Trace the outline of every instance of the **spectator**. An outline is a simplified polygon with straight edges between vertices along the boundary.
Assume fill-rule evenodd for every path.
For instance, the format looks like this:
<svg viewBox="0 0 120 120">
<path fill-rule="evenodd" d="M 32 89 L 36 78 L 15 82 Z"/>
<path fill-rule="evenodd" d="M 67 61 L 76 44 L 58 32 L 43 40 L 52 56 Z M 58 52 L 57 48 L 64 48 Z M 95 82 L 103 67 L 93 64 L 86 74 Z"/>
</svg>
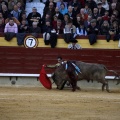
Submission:
<svg viewBox="0 0 120 120">
<path fill-rule="evenodd" d="M 94 8 L 93 10 L 92 19 L 96 19 L 96 21 L 99 16 L 100 18 L 100 15 L 98 13 L 98 8 Z"/>
<path fill-rule="evenodd" d="M 2 22 L 4 26 L 5 23 L 5 18 L 4 20 L 3 15 L 1 11 L 0 14 L 0 19 Z"/>
<path fill-rule="evenodd" d="M 76 16 L 73 12 L 73 7 L 72 6 L 68 6 L 68 12 L 65 14 L 67 14 L 71 17 L 69 18 L 72 19 L 73 22 L 74 20 L 76 17 Z"/>
<path fill-rule="evenodd" d="M 43 37 L 45 45 L 49 45 L 50 43 L 50 35 L 53 28 L 52 27 L 49 20 L 46 20 L 45 25 L 43 27 Z"/>
<path fill-rule="evenodd" d="M 81 11 L 80 12 L 77 16 L 78 16 L 78 15 L 82 18 L 80 19 L 84 21 L 87 20 L 88 16 L 89 15 L 84 13 L 84 8 L 83 8 L 79 10 Z"/>
<path fill-rule="evenodd" d="M 96 19 L 97 20 L 97 24 L 100 26 L 102 22 L 102 17 L 98 12 L 98 8 L 94 8 L 92 16 L 92 19 Z"/>
<path fill-rule="evenodd" d="M 9 19 L 13 19 L 13 21 L 18 25 L 16 26 L 20 25 L 20 22 L 14 17 L 10 17 L 12 18 L 8 18 L 5 20 L 5 24 L 7 24 L 9 21 Z"/>
<path fill-rule="evenodd" d="M 76 26 L 76 28 L 80 26 L 80 23 L 83 23 L 84 21 L 79 14 L 78 14 L 76 18 L 76 21 L 72 23 Z"/>
<path fill-rule="evenodd" d="M 97 39 L 97 36 L 99 32 L 99 29 L 96 23 L 96 19 L 92 19 L 90 24 L 87 29 L 88 37 L 90 45 L 94 45 L 92 44 L 96 43 Z"/>
<path fill-rule="evenodd" d="M 18 33 L 18 28 L 17 24 L 12 20 L 14 19 L 9 19 L 9 21 L 5 26 L 4 33 L 8 32 L 17 33 Z"/>
<path fill-rule="evenodd" d="M 20 17 L 20 21 L 19 19 L 20 23 L 22 20 L 25 20 L 27 25 L 28 23 L 27 17 L 25 12 L 22 12 Z"/>
<path fill-rule="evenodd" d="M 66 5 L 62 3 L 60 6 L 60 12 L 63 16 L 64 15 L 67 13 L 68 13 L 68 9 L 64 6 Z"/>
<path fill-rule="evenodd" d="M 24 10 L 24 6 L 19 0 L 16 5 L 17 5 L 18 9 L 18 10 L 21 14 Z"/>
<path fill-rule="evenodd" d="M 117 21 L 114 21 L 112 25 L 110 27 L 109 34 L 112 35 L 118 35 L 120 31 L 119 30 L 119 26 Z"/>
<path fill-rule="evenodd" d="M 55 0 L 47 0 L 45 4 L 45 8 L 49 7 L 49 4 L 52 3 L 53 3 L 55 9 L 56 5 L 57 4 L 53 1 Z"/>
<path fill-rule="evenodd" d="M 116 3 L 112 3 L 110 8 L 109 11 L 109 15 L 112 15 L 114 10 L 116 10 Z"/>
<path fill-rule="evenodd" d="M 102 2 L 99 2 L 97 3 L 98 13 L 101 17 L 102 16 L 105 14 L 105 8 L 102 7 Z"/>
<path fill-rule="evenodd" d="M 57 16 L 53 16 L 53 20 L 52 23 L 53 29 L 57 24 L 57 18 L 58 20 Z"/>
<path fill-rule="evenodd" d="M 55 10 L 55 14 L 54 15 L 58 17 L 56 18 L 63 20 L 64 19 L 63 14 L 61 14 L 58 7 L 56 7 Z"/>
<path fill-rule="evenodd" d="M 117 21 L 116 16 L 115 14 L 112 14 L 109 21 L 110 26 L 112 26 L 113 22 L 116 21 Z"/>
<path fill-rule="evenodd" d="M 41 26 L 41 14 L 37 12 L 37 8 L 35 7 L 33 7 L 32 10 L 32 12 L 28 14 L 27 18 L 29 26 L 33 26 L 32 25 L 33 22 L 37 22 L 39 27 Z"/>
<path fill-rule="evenodd" d="M 38 25 L 38 22 L 33 22 L 31 27 L 29 27 L 29 33 L 35 37 L 37 38 L 40 33 L 41 33 L 41 29 Z"/>
<path fill-rule="evenodd" d="M 50 2 L 49 5 L 49 7 L 44 8 L 43 13 L 43 18 L 47 15 L 45 14 L 49 14 L 50 15 L 52 20 L 53 20 L 52 16 L 53 17 L 55 13 L 55 8 L 53 2 Z"/>
<path fill-rule="evenodd" d="M 26 0 L 23 0 L 24 8 L 25 9 L 26 4 Z"/>
<path fill-rule="evenodd" d="M 87 0 L 79 0 L 77 1 L 81 3 L 81 8 L 84 8 L 85 6 L 85 1 Z"/>
<path fill-rule="evenodd" d="M 82 24 L 81 22 L 79 27 L 77 27 L 77 35 L 80 36 L 86 36 L 87 35 L 86 28 L 85 29 L 83 22 Z"/>
<path fill-rule="evenodd" d="M 77 5 L 79 10 L 80 9 L 82 8 L 81 2 L 78 0 L 71 0 L 68 4 L 68 6 L 72 6 L 73 7 Z"/>
<path fill-rule="evenodd" d="M 14 6 L 17 2 L 17 0 L 9 0 L 8 5 L 8 10 L 11 11 L 13 10 Z"/>
<path fill-rule="evenodd" d="M 64 39 L 66 43 L 69 43 L 72 39 L 76 37 L 76 28 L 73 24 L 71 19 L 70 19 L 67 24 L 66 26 L 65 24 L 64 33 Z"/>
<path fill-rule="evenodd" d="M 109 10 L 109 5 L 107 0 L 102 0 L 102 6 L 105 10 Z"/>
<path fill-rule="evenodd" d="M 11 15 L 14 17 L 18 20 L 20 19 L 20 11 L 18 10 L 18 6 L 16 5 L 14 5 L 14 9 L 11 11 Z"/>
<path fill-rule="evenodd" d="M 41 30 L 39 26 L 38 27 L 38 22 L 33 22 L 32 25 L 29 30 L 29 33 L 41 33 Z"/>
<path fill-rule="evenodd" d="M 63 24 L 64 26 L 68 24 L 68 22 L 70 19 L 69 15 L 67 14 L 65 14 L 64 17 Z"/>
<path fill-rule="evenodd" d="M 22 24 L 18 26 L 18 31 L 21 33 L 28 33 L 29 29 L 28 24 L 26 24 L 26 20 L 22 20 L 21 23 Z"/>
<path fill-rule="evenodd" d="M 113 13 L 116 17 L 117 22 L 119 19 L 119 14 L 117 10 L 114 10 Z"/>
<path fill-rule="evenodd" d="M 84 21 L 86 21 L 88 17 L 88 15 L 84 13 L 84 8 L 82 8 L 81 10 L 80 8 L 80 13 L 78 14 L 77 15 L 75 22 L 75 24 L 73 20 L 73 22 L 75 26 L 78 27 L 79 27 L 80 22 L 84 23 Z"/>
<path fill-rule="evenodd" d="M 96 23 L 97 22 L 96 19 L 92 19 L 90 23 L 90 24 L 87 29 L 89 35 L 90 34 L 94 34 L 98 35 L 99 31 L 99 29 Z"/>
<path fill-rule="evenodd" d="M 111 0 L 113 1 L 111 2 L 116 4 L 116 11 L 117 9 L 120 14 L 120 1 L 116 0 Z"/>
<path fill-rule="evenodd" d="M 73 14 L 76 19 L 77 14 L 79 14 L 80 9 L 77 3 L 75 5 L 74 3 L 73 10 Z"/>
<path fill-rule="evenodd" d="M 53 27 L 53 29 L 55 29 L 58 35 L 59 34 L 63 34 L 63 31 L 64 27 L 61 20 L 59 19 L 58 18 L 56 26 Z"/>
<path fill-rule="evenodd" d="M 43 33 L 48 32 L 46 33 L 51 33 L 52 28 L 53 29 L 51 25 L 51 21 L 50 20 L 46 20 L 45 23 L 45 25 L 43 27 Z"/>
<path fill-rule="evenodd" d="M 82 47 L 76 42 L 79 42 L 75 39 L 74 39 L 70 42 L 72 43 L 68 45 L 68 48 L 71 49 L 82 49 Z"/>
<path fill-rule="evenodd" d="M 95 1 L 91 0 L 87 0 L 86 2 L 91 10 L 93 11 L 93 9 L 97 7 L 97 5 Z"/>
<path fill-rule="evenodd" d="M 109 12 L 107 11 L 105 11 L 105 15 L 103 17 L 102 15 L 102 20 L 105 21 L 109 21 L 110 19 Z"/>
<path fill-rule="evenodd" d="M 62 4 L 64 4 L 66 9 L 67 7 L 68 2 L 64 2 L 64 0 L 58 0 L 56 3 L 56 8 L 57 6 L 60 11 L 61 5 Z"/>
<path fill-rule="evenodd" d="M 25 1 L 23 0 L 17 0 L 17 2 L 20 2 L 22 7 L 26 4 L 23 3 L 26 3 L 26 0 Z"/>
<path fill-rule="evenodd" d="M 111 37 L 110 36 L 109 32 L 110 28 L 108 21 L 104 21 L 102 25 L 101 24 L 100 33 L 101 35 L 105 35 L 106 37 L 107 42 L 109 42 Z"/>
<path fill-rule="evenodd" d="M 84 13 L 88 15 L 92 15 L 92 10 L 90 9 L 88 4 L 87 3 L 85 4 Z"/>
<path fill-rule="evenodd" d="M 88 26 L 89 26 L 92 19 L 92 16 L 90 15 L 88 15 L 88 19 L 84 21 L 84 25 L 86 29 Z"/>
<path fill-rule="evenodd" d="M 1 11 L 3 15 L 3 18 L 6 19 L 12 16 L 9 11 L 6 5 L 2 5 L 2 10 Z"/>
<path fill-rule="evenodd" d="M 67 25 L 65 25 L 64 32 L 65 33 L 72 33 L 72 34 L 76 33 L 76 28 L 73 24 L 71 19 L 69 20 Z"/>
<path fill-rule="evenodd" d="M 50 21 L 50 25 L 52 21 L 50 14 L 48 12 L 42 19 L 42 28 L 46 25 L 46 21 Z M 43 32 L 42 31 L 42 33 L 43 33 Z"/>
<path fill-rule="evenodd" d="M 8 8 L 8 2 L 5 0 L 0 0 L 0 4 L 2 5 L 6 5 Z"/>
<path fill-rule="evenodd" d="M 0 33 L 4 33 L 4 25 L 2 19 L 0 19 Z"/>
</svg>

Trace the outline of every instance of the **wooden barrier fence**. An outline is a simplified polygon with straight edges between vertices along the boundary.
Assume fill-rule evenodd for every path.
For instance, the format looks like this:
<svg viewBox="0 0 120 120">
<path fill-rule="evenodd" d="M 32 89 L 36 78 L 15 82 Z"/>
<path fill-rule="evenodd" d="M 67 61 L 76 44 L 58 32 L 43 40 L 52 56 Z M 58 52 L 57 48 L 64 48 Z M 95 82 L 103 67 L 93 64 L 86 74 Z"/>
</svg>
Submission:
<svg viewBox="0 0 120 120">
<path fill-rule="evenodd" d="M 62 56 L 64 60 L 80 60 L 86 62 L 94 63 L 98 63 L 106 65 L 108 69 L 112 69 L 116 71 L 120 74 L 120 50 L 106 49 L 87 49 L 77 50 L 73 50 L 62 48 L 53 48 L 55 49 L 47 48 L 33 48 L 15 47 L 0 47 L 0 73 L 21 73 L 25 74 L 26 73 L 35 74 L 39 74 L 41 67 L 44 64 L 54 64 L 57 62 L 57 58 L 58 56 Z M 54 69 L 48 69 L 48 68 L 46 69 L 47 73 L 52 73 Z"/>
</svg>

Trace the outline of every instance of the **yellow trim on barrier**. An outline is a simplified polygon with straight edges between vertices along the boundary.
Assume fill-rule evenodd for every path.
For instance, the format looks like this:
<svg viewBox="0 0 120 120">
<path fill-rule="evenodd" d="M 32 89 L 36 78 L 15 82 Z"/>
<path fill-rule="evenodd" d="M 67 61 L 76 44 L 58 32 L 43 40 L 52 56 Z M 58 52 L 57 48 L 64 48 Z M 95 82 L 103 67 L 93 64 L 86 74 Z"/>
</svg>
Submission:
<svg viewBox="0 0 120 120">
<path fill-rule="evenodd" d="M 120 49 L 118 46 L 118 41 L 109 40 L 111 41 L 109 42 L 108 42 L 105 40 L 99 40 L 101 39 L 97 40 L 97 42 L 95 44 L 91 45 L 89 44 L 89 40 L 87 39 L 79 39 L 81 40 L 77 39 L 78 41 L 78 45 L 79 43 L 82 47 L 83 48 L 92 48 L 107 49 Z M 5 37 L 0 37 L 0 46 L 11 46 L 15 47 L 13 46 L 18 47 L 16 46 L 21 47 L 17 45 L 17 40 L 18 39 L 14 38 L 10 41 L 7 41 L 3 38 Z M 57 46 L 55 47 L 60 48 L 67 48 L 68 47 L 68 43 L 67 45 L 63 39 L 58 39 L 57 42 Z M 50 45 L 45 45 L 43 39 L 44 38 L 38 38 L 39 43 L 38 46 L 39 47 L 50 47 Z M 24 47 L 24 45 L 20 46 L 23 47 Z"/>
</svg>

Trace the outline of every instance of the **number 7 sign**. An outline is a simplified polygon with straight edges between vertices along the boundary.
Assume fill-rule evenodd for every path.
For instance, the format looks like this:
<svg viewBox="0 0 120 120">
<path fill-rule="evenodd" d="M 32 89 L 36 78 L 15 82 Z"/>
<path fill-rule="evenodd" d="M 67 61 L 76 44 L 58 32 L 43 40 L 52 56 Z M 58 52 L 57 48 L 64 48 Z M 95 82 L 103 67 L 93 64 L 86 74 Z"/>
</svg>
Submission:
<svg viewBox="0 0 120 120">
<path fill-rule="evenodd" d="M 27 48 L 36 48 L 38 45 L 38 39 L 33 36 L 27 36 L 24 40 L 24 46 Z"/>
</svg>

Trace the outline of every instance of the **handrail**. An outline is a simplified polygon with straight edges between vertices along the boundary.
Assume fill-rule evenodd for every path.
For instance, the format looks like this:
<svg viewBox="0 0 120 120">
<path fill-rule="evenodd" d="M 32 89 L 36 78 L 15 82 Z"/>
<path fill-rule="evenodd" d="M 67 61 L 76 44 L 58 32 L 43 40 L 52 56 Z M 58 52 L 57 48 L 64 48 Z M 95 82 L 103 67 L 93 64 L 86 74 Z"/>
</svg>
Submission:
<svg viewBox="0 0 120 120">
<path fill-rule="evenodd" d="M 39 74 L 25 74 L 21 73 L 23 74 L 19 73 L 0 73 L 0 77 L 39 77 L 41 75 Z M 105 79 L 113 80 L 115 77 L 116 76 L 105 76 Z M 48 77 L 51 77 L 51 74 L 47 74 Z M 116 77 L 116 79 L 117 79 L 117 78 Z"/>
</svg>

